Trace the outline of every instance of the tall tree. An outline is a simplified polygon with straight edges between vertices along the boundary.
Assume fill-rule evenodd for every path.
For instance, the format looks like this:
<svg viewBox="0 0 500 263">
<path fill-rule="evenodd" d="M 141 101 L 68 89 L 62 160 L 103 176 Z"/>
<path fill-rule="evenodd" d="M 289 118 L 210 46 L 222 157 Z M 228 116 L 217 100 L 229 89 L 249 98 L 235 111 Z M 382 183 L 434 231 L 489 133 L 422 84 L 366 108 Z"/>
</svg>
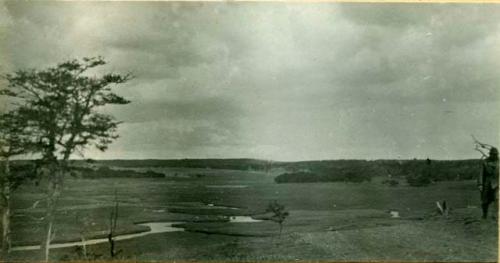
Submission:
<svg viewBox="0 0 500 263">
<path fill-rule="evenodd" d="M 40 171 L 43 177 L 47 179 L 46 216 L 45 236 L 41 246 L 47 262 L 49 258 L 49 251 L 50 243 L 53 238 L 54 221 L 57 201 L 61 193 L 65 175 L 69 170 L 69 161 L 72 154 L 76 152 L 81 154 L 83 149 L 92 145 L 104 152 L 110 143 L 118 137 L 116 130 L 119 123 L 113 116 L 99 112 L 100 107 L 111 104 L 126 104 L 130 102 L 113 92 L 112 87 L 126 82 L 131 78 L 130 74 L 125 75 L 110 73 L 98 76 L 88 74 L 91 69 L 107 64 L 102 57 L 98 57 L 67 61 L 43 70 L 20 70 L 5 76 L 8 82 L 8 88 L 3 94 L 21 101 L 17 110 L 22 117 L 27 120 L 30 127 L 37 131 L 32 145 L 41 156 L 41 167 Z"/>
<path fill-rule="evenodd" d="M 11 173 L 10 161 L 12 157 L 23 154 L 28 152 L 28 148 L 29 132 L 25 122 L 14 110 L 0 115 L 0 155 L 2 167 L 0 171 L 0 198 L 1 220 L 1 253 L 4 258 L 9 251 L 11 245 L 10 238 L 10 213 L 11 209 L 10 204 L 10 199 L 11 191 L 15 189 L 25 178 L 16 173 Z"/>
</svg>

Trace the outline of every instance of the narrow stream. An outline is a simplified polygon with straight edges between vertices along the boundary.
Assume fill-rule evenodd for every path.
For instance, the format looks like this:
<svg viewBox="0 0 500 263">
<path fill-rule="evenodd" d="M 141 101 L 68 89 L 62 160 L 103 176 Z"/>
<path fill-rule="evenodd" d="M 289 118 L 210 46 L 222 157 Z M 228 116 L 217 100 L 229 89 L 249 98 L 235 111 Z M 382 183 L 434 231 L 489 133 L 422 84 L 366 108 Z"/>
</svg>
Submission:
<svg viewBox="0 0 500 263">
<path fill-rule="evenodd" d="M 204 187 L 209 188 L 218 188 L 225 189 L 225 188 L 229 189 L 233 188 L 237 189 L 242 188 L 246 188 L 249 186 L 245 185 L 207 185 Z"/>
<path fill-rule="evenodd" d="M 262 220 L 253 219 L 252 217 L 248 216 L 232 216 L 231 215 L 229 223 L 249 223 L 262 222 Z"/>
<path fill-rule="evenodd" d="M 142 223 L 137 225 L 146 226 L 151 229 L 148 231 L 131 234 L 118 235 L 114 237 L 114 241 L 125 240 L 135 238 L 157 233 L 174 232 L 184 231 L 184 228 L 172 227 L 173 224 L 184 223 L 182 222 L 154 222 L 150 223 Z M 91 245 L 103 243 L 107 243 L 109 239 L 105 238 L 99 238 L 97 239 L 93 239 L 85 240 L 85 242 L 77 241 L 62 243 L 51 244 L 50 249 L 61 248 L 76 246 Z M 40 245 L 34 245 L 32 246 L 21 246 L 15 247 L 10 250 L 17 251 L 36 250 L 40 249 Z"/>
<path fill-rule="evenodd" d="M 148 223 L 142 223 L 137 225 L 145 226 L 149 228 L 149 231 L 131 234 L 118 235 L 114 237 L 114 241 L 126 240 L 144 236 L 157 233 L 176 232 L 184 231 L 184 228 L 180 227 L 174 227 L 171 225 L 184 223 L 186 222 L 150 222 Z M 107 238 L 99 238 L 93 239 L 85 240 L 85 242 L 80 241 L 76 241 L 63 243 L 59 243 L 51 244 L 50 247 L 51 249 L 71 247 L 75 246 L 92 245 L 109 242 Z M 261 220 L 254 219 L 249 216 L 231 216 L 229 223 L 246 223 L 261 222 Z M 40 249 L 40 245 L 34 245 L 30 246 L 21 246 L 13 247 L 10 251 L 19 251 L 36 250 Z"/>
</svg>

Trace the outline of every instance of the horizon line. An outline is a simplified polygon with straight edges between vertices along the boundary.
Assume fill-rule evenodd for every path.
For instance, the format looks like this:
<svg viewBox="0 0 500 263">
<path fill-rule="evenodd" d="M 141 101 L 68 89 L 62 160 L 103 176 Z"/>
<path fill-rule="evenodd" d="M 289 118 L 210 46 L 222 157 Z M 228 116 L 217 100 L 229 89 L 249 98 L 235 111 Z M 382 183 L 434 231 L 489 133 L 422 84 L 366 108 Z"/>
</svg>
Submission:
<svg viewBox="0 0 500 263">
<path fill-rule="evenodd" d="M 452 159 L 428 158 L 430 157 L 422 158 L 378 158 L 374 159 L 366 158 L 346 158 L 324 159 L 315 159 L 293 160 L 284 160 L 264 159 L 258 158 L 239 157 L 235 158 L 111 158 L 107 159 L 97 158 L 73 158 L 69 161 L 84 161 L 88 160 L 99 161 L 172 161 L 195 160 L 252 160 L 256 161 L 279 162 L 287 163 L 300 162 L 327 161 L 403 161 L 420 160 L 424 160 L 428 159 L 438 161 L 453 161 L 476 160 L 481 160 L 481 158 L 458 158 Z M 31 159 L 12 159 L 12 161 L 29 161 L 38 160 L 35 158 Z"/>
</svg>

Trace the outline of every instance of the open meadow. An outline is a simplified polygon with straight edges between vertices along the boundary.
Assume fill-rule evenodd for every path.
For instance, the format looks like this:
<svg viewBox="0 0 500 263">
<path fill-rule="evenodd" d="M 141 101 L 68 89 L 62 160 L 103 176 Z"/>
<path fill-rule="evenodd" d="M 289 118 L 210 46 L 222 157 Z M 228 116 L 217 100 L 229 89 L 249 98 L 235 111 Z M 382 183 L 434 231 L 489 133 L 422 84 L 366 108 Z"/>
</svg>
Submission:
<svg viewBox="0 0 500 263">
<path fill-rule="evenodd" d="M 105 239 L 109 226 L 110 213 L 118 200 L 118 213 L 116 247 L 119 252 L 117 258 L 133 260 L 345 260 L 352 261 L 375 260 L 434 261 L 495 261 L 497 257 L 497 223 L 492 220 L 480 220 L 479 199 L 474 180 L 438 182 L 425 187 L 395 186 L 384 185 L 376 178 L 370 182 L 354 183 L 335 182 L 278 184 L 274 182 L 275 172 L 267 172 L 193 168 L 169 168 L 155 167 L 155 171 L 164 173 L 169 178 L 71 178 L 66 180 L 58 206 L 53 245 L 96 239 L 96 244 L 86 246 L 87 259 L 109 259 L 109 245 Z M 10 260 L 33 260 L 41 258 L 41 251 L 35 248 L 41 241 L 43 225 L 45 184 L 25 184 L 13 194 L 13 249 Z M 83 260 L 82 245 L 74 244 L 51 249 L 51 260 Z M 275 200 L 285 206 L 290 215 L 284 221 L 281 236 L 279 225 L 271 220 L 266 210 L 269 203 Z M 437 215 L 435 202 L 445 200 L 451 209 L 448 217 Z M 153 168 L 136 168 L 143 171 Z"/>
</svg>

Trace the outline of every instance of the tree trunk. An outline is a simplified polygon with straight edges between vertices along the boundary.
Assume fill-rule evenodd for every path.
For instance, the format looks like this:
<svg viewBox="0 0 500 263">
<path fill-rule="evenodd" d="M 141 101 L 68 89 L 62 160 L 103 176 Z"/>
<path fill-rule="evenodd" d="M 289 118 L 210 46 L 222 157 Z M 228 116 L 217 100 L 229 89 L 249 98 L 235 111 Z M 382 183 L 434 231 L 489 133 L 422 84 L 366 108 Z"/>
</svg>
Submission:
<svg viewBox="0 0 500 263">
<path fill-rule="evenodd" d="M 50 245 L 52 237 L 52 230 L 53 222 L 51 219 L 48 223 L 47 221 L 46 231 L 45 229 L 46 234 L 45 239 L 42 245 L 42 251 L 44 254 L 44 258 L 45 262 L 49 262 L 50 250 Z"/>
<path fill-rule="evenodd" d="M 51 169 L 52 174 L 49 178 L 48 186 L 47 201 L 45 220 L 46 224 L 45 229 L 45 236 L 43 242 L 42 240 L 41 248 L 42 254 L 43 252 L 45 262 L 49 262 L 50 250 L 50 244 L 54 237 L 54 225 L 55 215 L 57 207 L 57 201 L 60 194 L 63 173 L 60 169 L 56 168 L 57 169 Z"/>
<path fill-rule="evenodd" d="M 8 205 L 2 209 L 2 258 L 3 258 L 9 253 L 10 247 L 10 209 Z"/>
<path fill-rule="evenodd" d="M 3 177 L 2 183 L 1 196 L 3 205 L 1 219 L 2 217 L 2 247 L 1 251 L 2 257 L 3 259 L 9 252 L 11 244 L 10 239 L 10 186 L 9 182 L 8 177 L 10 173 L 9 161 L 8 158 L 5 162 L 4 179 Z"/>
<path fill-rule="evenodd" d="M 110 256 L 112 260 L 115 256 L 115 245 L 113 237 L 113 235 L 114 234 L 110 233 L 108 235 L 108 242 L 110 245 Z"/>
<path fill-rule="evenodd" d="M 86 244 L 86 240 L 84 236 L 84 234 L 81 234 L 82 247 L 82 251 L 84 259 L 87 260 L 87 253 Z"/>
<path fill-rule="evenodd" d="M 116 253 L 114 238 L 113 240 L 115 230 L 116 230 L 118 215 L 118 207 L 117 194 L 115 189 L 115 205 L 110 215 L 110 228 L 108 236 L 108 241 L 110 245 L 110 255 L 112 259 L 117 255 L 117 251 Z"/>
</svg>

